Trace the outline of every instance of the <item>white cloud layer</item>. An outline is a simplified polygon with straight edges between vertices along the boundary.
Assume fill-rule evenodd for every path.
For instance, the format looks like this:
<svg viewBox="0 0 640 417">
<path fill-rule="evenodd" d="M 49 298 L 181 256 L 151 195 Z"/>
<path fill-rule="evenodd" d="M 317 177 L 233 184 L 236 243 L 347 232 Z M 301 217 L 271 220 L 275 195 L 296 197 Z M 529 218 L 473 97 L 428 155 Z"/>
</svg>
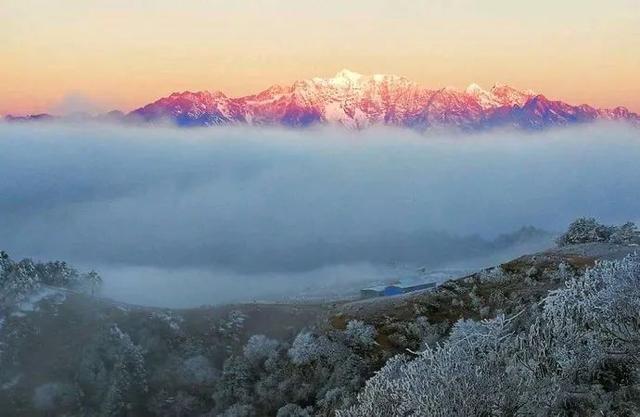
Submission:
<svg viewBox="0 0 640 417">
<path fill-rule="evenodd" d="M 44 259 L 63 259 L 83 265 L 97 265 L 120 277 L 110 282 L 115 295 L 128 300 L 125 282 L 131 282 L 131 294 L 146 292 L 150 277 L 157 276 L 171 295 L 171 285 L 189 277 L 204 286 L 207 281 L 220 290 L 194 301 L 199 303 L 258 297 L 274 290 L 274 284 L 300 287 L 300 280 L 316 281 L 351 276 L 345 268 L 352 265 L 358 276 L 388 273 L 391 264 L 440 265 L 491 254 L 490 238 L 526 225 L 561 231 L 575 216 L 590 215 L 608 223 L 637 219 L 640 212 L 640 131 L 623 125 L 592 125 L 534 133 L 507 132 L 467 135 L 436 134 L 425 137 L 406 131 L 380 129 L 357 133 L 331 130 L 288 131 L 271 129 L 221 128 L 185 130 L 82 124 L 61 125 L 47 124 L 0 124 L 0 247 L 17 257 L 28 256 Z M 136 276 L 144 276 L 147 287 L 135 288 Z M 189 304 L 186 294 L 178 304 Z M 242 282 L 241 289 L 229 283 Z"/>
</svg>

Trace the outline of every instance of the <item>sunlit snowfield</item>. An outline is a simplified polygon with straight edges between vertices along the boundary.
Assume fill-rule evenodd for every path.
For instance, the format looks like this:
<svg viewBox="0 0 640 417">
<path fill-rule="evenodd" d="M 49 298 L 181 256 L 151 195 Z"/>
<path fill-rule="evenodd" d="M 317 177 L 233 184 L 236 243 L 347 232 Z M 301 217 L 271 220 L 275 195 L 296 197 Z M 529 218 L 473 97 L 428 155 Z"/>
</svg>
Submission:
<svg viewBox="0 0 640 417">
<path fill-rule="evenodd" d="M 80 266 L 95 267 L 104 275 L 106 295 L 128 302 L 181 306 L 318 293 L 337 294 L 420 266 L 462 268 L 489 263 L 514 255 L 521 247 L 495 251 L 488 241 L 528 224 L 550 231 L 562 230 L 577 216 L 595 216 L 607 224 L 632 220 L 640 210 L 640 142 L 640 131 L 623 125 L 592 125 L 534 133 L 496 132 L 469 135 L 434 133 L 424 137 L 406 130 L 335 131 L 330 129 L 295 131 L 237 128 L 186 129 L 121 127 L 104 125 L 0 124 L 0 232 L 2 247 L 17 258 L 62 259 Z"/>
</svg>

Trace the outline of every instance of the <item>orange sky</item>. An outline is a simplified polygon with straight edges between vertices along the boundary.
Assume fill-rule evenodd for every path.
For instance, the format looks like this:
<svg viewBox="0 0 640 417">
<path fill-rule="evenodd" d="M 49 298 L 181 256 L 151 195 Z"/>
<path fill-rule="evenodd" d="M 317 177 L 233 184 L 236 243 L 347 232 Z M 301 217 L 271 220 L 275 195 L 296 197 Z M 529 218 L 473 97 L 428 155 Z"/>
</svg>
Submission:
<svg viewBox="0 0 640 417">
<path fill-rule="evenodd" d="M 538 0 L 534 2 L 498 0 L 365 1 L 197 0 L 0 0 L 0 114 L 47 112 L 61 113 L 81 107 L 93 112 L 115 108 L 129 110 L 174 91 L 216 89 L 233 96 L 258 91 L 274 83 L 288 84 L 297 79 L 332 75 L 344 67 L 362 73 L 395 73 L 434 88 L 449 85 L 463 87 L 474 81 L 487 88 L 496 82 L 527 88 L 576 104 L 585 102 L 599 106 L 623 105 L 640 112 L 640 0 L 577 1 Z"/>
</svg>

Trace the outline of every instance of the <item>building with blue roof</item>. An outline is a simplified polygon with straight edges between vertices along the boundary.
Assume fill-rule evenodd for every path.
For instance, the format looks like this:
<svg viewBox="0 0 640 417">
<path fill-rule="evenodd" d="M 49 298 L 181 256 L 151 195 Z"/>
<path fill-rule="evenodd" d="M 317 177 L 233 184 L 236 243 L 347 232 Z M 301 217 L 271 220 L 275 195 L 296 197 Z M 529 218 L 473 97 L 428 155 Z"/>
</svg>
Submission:
<svg viewBox="0 0 640 417">
<path fill-rule="evenodd" d="M 386 285 L 382 285 L 365 288 L 360 291 L 361 298 L 368 298 L 398 295 L 437 287 L 436 286 L 436 282 L 429 281 L 425 278 L 413 277 L 401 279 L 391 284 Z"/>
</svg>

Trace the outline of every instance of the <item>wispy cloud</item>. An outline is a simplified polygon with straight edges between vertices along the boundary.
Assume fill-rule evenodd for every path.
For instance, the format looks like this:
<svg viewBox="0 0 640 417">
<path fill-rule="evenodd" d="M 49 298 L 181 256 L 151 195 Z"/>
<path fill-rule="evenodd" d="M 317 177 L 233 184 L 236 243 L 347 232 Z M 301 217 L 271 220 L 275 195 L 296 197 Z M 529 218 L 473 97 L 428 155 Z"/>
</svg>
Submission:
<svg viewBox="0 0 640 417">
<path fill-rule="evenodd" d="M 108 105 L 86 95 L 80 92 L 71 92 L 64 95 L 61 99 L 50 106 L 47 112 L 56 115 L 71 115 L 80 113 L 93 115 L 111 110 Z"/>
</svg>

